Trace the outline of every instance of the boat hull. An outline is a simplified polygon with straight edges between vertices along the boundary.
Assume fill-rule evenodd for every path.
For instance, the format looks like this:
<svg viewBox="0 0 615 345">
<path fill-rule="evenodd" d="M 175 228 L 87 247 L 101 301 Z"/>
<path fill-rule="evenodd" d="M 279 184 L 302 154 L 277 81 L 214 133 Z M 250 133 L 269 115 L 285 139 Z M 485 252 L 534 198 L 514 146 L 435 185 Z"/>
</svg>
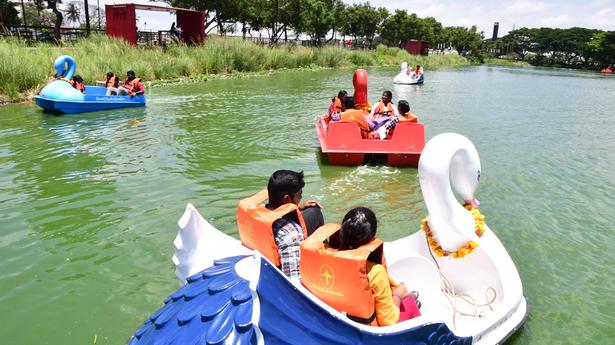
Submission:
<svg viewBox="0 0 615 345">
<path fill-rule="evenodd" d="M 363 139 L 358 125 L 353 122 L 326 122 L 325 118 L 321 118 L 316 125 L 321 150 L 326 156 L 329 163 L 333 165 L 355 166 L 363 164 L 367 158 L 375 158 L 380 161 L 384 161 L 387 165 L 401 167 L 416 167 L 425 143 L 424 127 L 422 123 L 404 122 L 398 123 L 391 138 L 386 140 L 372 139 Z"/>
<path fill-rule="evenodd" d="M 129 96 L 105 96 L 106 89 L 104 87 L 92 86 L 86 86 L 86 92 L 79 98 L 66 100 L 60 97 L 47 97 L 40 95 L 35 97 L 35 103 L 46 112 L 64 114 L 75 114 L 80 113 L 101 111 L 129 107 L 142 107 L 146 105 L 146 98 L 143 94 L 131 97 Z"/>
</svg>

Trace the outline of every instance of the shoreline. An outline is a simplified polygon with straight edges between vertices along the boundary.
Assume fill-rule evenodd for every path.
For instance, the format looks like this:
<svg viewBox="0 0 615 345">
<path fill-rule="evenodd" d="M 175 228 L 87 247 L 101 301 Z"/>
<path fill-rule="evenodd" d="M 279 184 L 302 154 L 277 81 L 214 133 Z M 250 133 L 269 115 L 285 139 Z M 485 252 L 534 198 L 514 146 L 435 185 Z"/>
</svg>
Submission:
<svg viewBox="0 0 615 345">
<path fill-rule="evenodd" d="M 181 83 L 201 82 L 213 79 L 250 77 L 291 70 L 315 70 L 331 68 L 395 67 L 405 60 L 411 65 L 419 64 L 426 69 L 434 69 L 440 67 L 469 66 L 475 64 L 470 60 L 458 55 L 442 55 L 420 56 L 411 55 L 399 48 L 380 45 L 372 51 L 349 50 L 334 46 L 316 47 L 307 47 L 292 44 L 271 47 L 236 38 L 211 37 L 203 46 L 192 47 L 181 45 L 147 48 L 130 46 L 126 42 L 100 35 L 93 35 L 89 38 L 61 46 L 38 44 L 32 47 L 15 39 L 0 39 L 0 61 L 5 61 L 0 67 L 0 105 L 31 101 L 54 73 L 53 61 L 60 55 L 71 55 L 75 61 L 77 74 L 81 75 L 87 85 L 95 85 L 96 79 L 102 79 L 107 71 L 112 71 L 119 75 L 128 70 L 134 70 L 139 78 L 154 86 Z"/>
</svg>

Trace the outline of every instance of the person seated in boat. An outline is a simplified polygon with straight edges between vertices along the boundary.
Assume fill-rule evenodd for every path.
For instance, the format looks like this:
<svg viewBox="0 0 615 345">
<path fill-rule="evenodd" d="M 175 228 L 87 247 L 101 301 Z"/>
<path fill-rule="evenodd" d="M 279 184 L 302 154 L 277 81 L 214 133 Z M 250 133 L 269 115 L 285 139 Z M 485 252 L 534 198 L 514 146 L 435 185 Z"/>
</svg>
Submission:
<svg viewBox="0 0 615 345">
<path fill-rule="evenodd" d="M 132 70 L 127 71 L 127 76 L 122 85 L 118 90 L 117 94 L 121 96 L 125 95 L 129 95 L 132 97 L 136 95 L 144 94 L 144 88 L 139 78 L 136 78 L 135 72 Z"/>
<path fill-rule="evenodd" d="M 397 116 L 399 115 L 397 109 L 393 106 L 392 99 L 392 92 L 388 90 L 383 92 L 381 100 L 376 103 L 372 108 L 370 113 L 370 117 L 374 120 L 384 117 L 393 116 L 393 115 Z"/>
<path fill-rule="evenodd" d="M 354 321 L 375 326 L 388 326 L 420 315 L 417 291 L 410 294 L 404 283 L 397 283 L 388 275 L 383 250 L 383 242 L 376 237 L 377 229 L 377 219 L 373 211 L 365 207 L 358 207 L 351 210 L 344 216 L 341 226 L 337 224 L 328 224 L 320 228 L 302 244 L 302 256 L 306 259 L 301 265 L 302 283 L 318 297 L 339 311 L 346 312 L 348 317 Z M 335 276 L 335 284 L 330 282 Z"/>
<path fill-rule="evenodd" d="M 238 206 L 238 214 L 237 219 L 240 238 L 243 244 L 249 248 L 258 250 L 275 265 L 279 267 L 285 275 L 293 280 L 299 280 L 300 243 L 318 228 L 324 224 L 324 218 L 319 204 L 314 201 L 307 201 L 301 204 L 302 190 L 305 184 L 303 172 L 296 172 L 288 170 L 278 170 L 271 175 L 266 189 L 251 197 L 241 200 Z M 268 203 L 263 206 L 262 202 L 268 199 Z"/>
<path fill-rule="evenodd" d="M 410 108 L 409 103 L 405 100 L 400 100 L 398 103 L 398 110 L 399 116 L 398 118 L 400 122 L 406 121 L 411 122 L 417 122 L 417 118 L 414 114 L 410 112 Z"/>
<path fill-rule="evenodd" d="M 119 90 L 119 78 L 116 77 L 113 72 L 110 71 L 106 73 L 106 79 L 104 82 L 104 86 L 106 89 L 106 96 L 117 95 Z"/>
<path fill-rule="evenodd" d="M 337 96 L 333 98 L 331 103 L 328 109 L 328 114 L 331 120 L 339 120 L 339 116 L 337 114 L 341 113 L 343 110 L 343 105 L 342 103 L 344 99 L 347 95 L 347 91 L 343 90 L 340 90 Z"/>
<path fill-rule="evenodd" d="M 347 122 L 355 122 L 360 127 L 362 138 L 368 138 L 371 130 L 370 127 L 370 121 L 368 113 L 361 109 L 355 109 L 356 104 L 355 100 L 353 96 L 344 96 L 342 104 L 342 111 L 340 114 L 339 118 L 335 119 L 332 118 L 332 121 Z"/>
<path fill-rule="evenodd" d="M 81 93 L 85 93 L 85 86 L 83 82 L 83 78 L 79 75 L 74 75 L 71 81 L 71 83 L 75 89 L 79 90 Z"/>
<path fill-rule="evenodd" d="M 423 74 L 423 70 L 421 66 L 420 65 L 416 65 L 415 69 L 413 73 L 414 74 L 414 78 L 418 79 Z"/>
</svg>

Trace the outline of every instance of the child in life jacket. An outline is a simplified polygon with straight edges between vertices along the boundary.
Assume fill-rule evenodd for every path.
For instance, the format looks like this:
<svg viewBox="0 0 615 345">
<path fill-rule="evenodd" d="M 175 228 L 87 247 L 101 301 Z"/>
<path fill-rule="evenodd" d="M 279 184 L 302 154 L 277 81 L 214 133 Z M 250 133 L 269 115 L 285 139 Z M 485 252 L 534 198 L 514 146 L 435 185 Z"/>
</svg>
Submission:
<svg viewBox="0 0 615 345">
<path fill-rule="evenodd" d="M 79 75 L 74 75 L 74 77 L 72 79 L 72 83 L 73 87 L 80 91 L 82 93 L 86 92 L 85 91 L 85 85 L 84 85 L 82 77 Z"/>
<path fill-rule="evenodd" d="M 332 101 L 328 109 L 328 114 L 331 119 L 335 121 L 339 120 L 339 115 L 343 110 L 343 104 L 342 104 L 344 99 L 347 95 L 347 91 L 341 89 L 338 93 L 337 97 L 333 97 Z"/>
<path fill-rule="evenodd" d="M 417 123 L 417 118 L 414 114 L 410 112 L 410 108 L 409 103 L 405 100 L 400 100 L 398 103 L 399 121 L 401 122 L 406 121 L 413 122 Z"/>
<path fill-rule="evenodd" d="M 367 261 L 367 276 L 374 300 L 376 312 L 376 319 L 379 326 L 392 325 L 421 315 L 419 308 L 418 292 L 409 293 L 403 282 L 397 284 L 388 274 L 386 269 L 383 265 Z M 344 217 L 338 238 L 330 237 L 329 245 L 340 250 L 355 249 L 369 243 L 376 238 L 377 220 L 373 211 L 365 207 L 360 207 L 350 210 Z"/>
</svg>

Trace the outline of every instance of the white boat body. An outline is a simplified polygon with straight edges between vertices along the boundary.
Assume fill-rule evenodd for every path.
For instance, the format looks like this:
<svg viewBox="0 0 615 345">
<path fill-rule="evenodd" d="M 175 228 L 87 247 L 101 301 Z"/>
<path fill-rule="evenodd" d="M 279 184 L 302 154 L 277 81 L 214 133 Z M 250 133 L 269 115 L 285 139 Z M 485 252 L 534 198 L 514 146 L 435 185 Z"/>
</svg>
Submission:
<svg viewBox="0 0 615 345">
<path fill-rule="evenodd" d="M 424 82 L 425 76 L 424 78 L 423 68 L 420 69 L 419 75 L 415 75 L 414 71 L 408 76 L 407 71 L 408 66 L 406 62 L 401 63 L 401 69 L 398 75 L 394 76 L 393 83 L 398 84 L 404 84 L 408 85 L 421 84 Z"/>
<path fill-rule="evenodd" d="M 275 269 L 263 279 L 274 280 L 282 286 L 291 286 L 298 299 L 308 299 L 333 320 L 341 321 L 365 337 L 362 344 L 378 343 L 367 336 L 395 337 L 438 324 L 446 325 L 449 339 L 456 339 L 457 343 L 496 344 L 503 342 L 523 324 L 529 313 L 519 274 L 511 258 L 493 231 L 485 224 L 484 234 L 480 237 L 474 235 L 474 217 L 454 198 L 453 189 L 465 200 L 476 201 L 473 197 L 480 175 L 480 162 L 475 148 L 468 139 L 458 134 L 446 133 L 433 138 L 426 146 L 419 164 L 420 183 L 430 215 L 429 226 L 444 250 L 473 239 L 479 245 L 473 252 L 463 258 L 437 257 L 430 249 L 424 232 L 419 231 L 401 239 L 385 243 L 384 250 L 389 273 L 395 280 L 404 282 L 409 289 L 419 291 L 421 304 L 421 316 L 391 326 L 373 327 L 357 323 L 327 305 L 298 282 L 291 281 Z M 240 241 L 221 232 L 204 219 L 192 204 L 188 204 L 179 224 L 180 230 L 174 242 L 176 250 L 173 260 L 176 265 L 176 274 L 182 284 L 200 277 L 198 273 L 213 266 L 216 260 L 228 262 L 229 257 L 247 255 L 233 264 L 237 275 L 248 281 L 253 300 L 252 323 L 256 337 L 252 343 L 266 344 L 260 324 L 263 317 L 275 317 L 277 322 L 285 322 L 291 318 L 283 316 L 260 315 L 259 303 L 274 296 L 266 296 L 266 289 L 259 290 L 263 268 L 273 266 L 257 252 L 244 247 Z M 470 296 L 479 307 L 473 307 L 458 298 L 451 298 L 442 291 L 447 282 L 456 295 Z M 304 343 L 319 343 L 306 338 Z M 131 344 L 142 344 L 135 338 Z M 317 329 L 307 333 L 319 334 Z M 272 305 L 268 300 L 264 307 Z"/>
</svg>

